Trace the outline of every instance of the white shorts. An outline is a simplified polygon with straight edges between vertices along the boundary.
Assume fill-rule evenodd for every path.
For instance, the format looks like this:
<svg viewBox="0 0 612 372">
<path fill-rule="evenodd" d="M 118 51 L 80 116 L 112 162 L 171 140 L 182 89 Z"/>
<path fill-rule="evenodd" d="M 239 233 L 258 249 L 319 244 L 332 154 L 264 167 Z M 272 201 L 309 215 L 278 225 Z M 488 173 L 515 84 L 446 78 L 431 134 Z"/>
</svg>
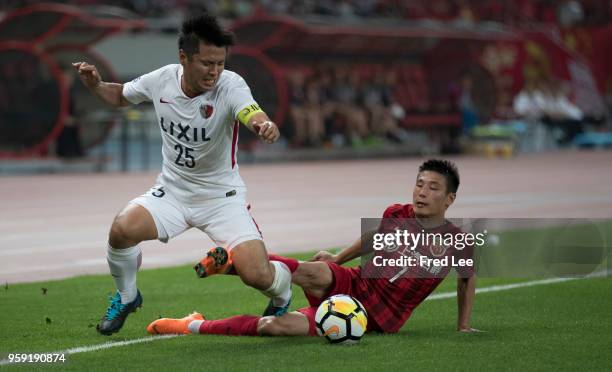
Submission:
<svg viewBox="0 0 612 372">
<path fill-rule="evenodd" d="M 157 184 L 144 194 L 130 201 L 147 209 L 153 217 L 158 231 L 158 240 L 166 243 L 170 239 L 184 232 L 192 227 L 196 227 L 208 235 L 214 243 L 229 250 L 241 243 L 250 240 L 263 240 L 258 227 L 249 211 L 250 207 L 246 201 L 246 196 L 242 194 L 208 200 L 203 202 L 197 207 L 187 207 L 182 204 L 161 186 Z"/>
</svg>

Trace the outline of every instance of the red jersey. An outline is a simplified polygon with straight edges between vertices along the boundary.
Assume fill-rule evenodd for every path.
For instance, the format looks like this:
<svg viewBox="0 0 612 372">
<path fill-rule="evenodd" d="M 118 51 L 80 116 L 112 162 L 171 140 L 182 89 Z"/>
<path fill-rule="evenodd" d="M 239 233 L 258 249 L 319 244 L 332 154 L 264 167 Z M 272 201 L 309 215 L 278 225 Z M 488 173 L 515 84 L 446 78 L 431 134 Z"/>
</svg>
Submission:
<svg viewBox="0 0 612 372">
<path fill-rule="evenodd" d="M 413 311 L 443 280 L 450 270 L 450 266 L 435 267 L 427 266 L 395 267 L 373 268 L 373 260 L 369 260 L 363 268 L 355 268 L 362 279 L 353 283 L 353 295 L 362 302 L 368 313 L 369 319 L 374 321 L 383 332 L 396 332 L 402 327 Z M 461 230 L 449 222 L 437 228 L 428 230 L 421 227 L 416 220 L 413 209 L 411 204 L 403 205 L 395 204 L 390 206 L 385 210 L 379 231 L 392 231 L 386 224 L 402 219 L 404 224 L 414 225 L 410 227 L 419 231 L 461 234 Z M 473 247 L 469 246 L 461 250 L 457 250 L 452 247 L 442 247 L 431 244 L 421 244 L 413 250 L 403 250 L 399 249 L 393 252 L 379 251 L 375 253 L 388 258 L 397 258 L 407 254 L 422 255 L 433 258 L 449 257 L 453 255 L 471 259 L 473 252 Z M 457 267 L 460 277 L 468 277 L 473 275 L 473 267 Z M 371 276 L 375 269 L 376 277 Z"/>
</svg>

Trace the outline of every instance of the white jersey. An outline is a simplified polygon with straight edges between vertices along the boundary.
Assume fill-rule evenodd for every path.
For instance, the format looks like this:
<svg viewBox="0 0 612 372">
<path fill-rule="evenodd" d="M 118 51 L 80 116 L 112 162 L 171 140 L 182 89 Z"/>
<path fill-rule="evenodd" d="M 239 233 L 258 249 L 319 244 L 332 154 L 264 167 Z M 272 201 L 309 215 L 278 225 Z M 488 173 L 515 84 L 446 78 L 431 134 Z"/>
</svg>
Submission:
<svg viewBox="0 0 612 372">
<path fill-rule="evenodd" d="M 238 172 L 236 158 L 239 123 L 236 118 L 241 110 L 256 103 L 244 79 L 232 71 L 224 70 L 214 88 L 193 98 L 187 97 L 182 90 L 180 84 L 183 68 L 181 64 L 172 64 L 151 72 L 123 85 L 123 95 L 130 102 L 135 104 L 145 101 L 153 102 L 163 140 L 163 166 L 157 182 L 163 186 L 181 202 L 193 207 L 202 201 L 246 192 L 246 187 Z"/>
</svg>

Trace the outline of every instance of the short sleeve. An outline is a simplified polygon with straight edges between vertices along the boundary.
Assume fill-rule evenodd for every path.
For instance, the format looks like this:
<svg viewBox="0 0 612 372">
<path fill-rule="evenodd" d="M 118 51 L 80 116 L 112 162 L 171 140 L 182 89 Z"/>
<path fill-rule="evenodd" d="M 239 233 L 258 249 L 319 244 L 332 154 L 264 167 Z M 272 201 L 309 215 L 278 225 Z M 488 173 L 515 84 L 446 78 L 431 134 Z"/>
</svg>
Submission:
<svg viewBox="0 0 612 372">
<path fill-rule="evenodd" d="M 401 211 L 403 209 L 403 205 L 401 204 L 393 204 L 388 207 L 387 207 L 383 213 L 383 214 L 382 218 L 386 218 L 397 217 L 397 213 Z"/>
<path fill-rule="evenodd" d="M 152 92 L 154 89 L 154 85 L 159 79 L 159 69 L 136 78 L 131 81 L 124 84 L 122 94 L 127 100 L 133 104 L 138 104 L 145 101 L 149 102 L 153 100 L 152 96 Z"/>
<path fill-rule="evenodd" d="M 398 212 L 401 211 L 403 206 L 400 204 L 393 204 L 386 208 L 380 221 L 378 228 L 378 232 L 386 232 L 395 230 L 398 226 L 397 219 L 402 217 L 398 217 Z"/>
<path fill-rule="evenodd" d="M 254 105 L 258 108 L 257 103 L 252 96 L 251 91 L 246 82 L 243 78 L 238 75 L 236 75 L 229 84 L 228 89 L 228 100 L 233 117 L 237 118 L 241 111 L 249 106 Z"/>
</svg>

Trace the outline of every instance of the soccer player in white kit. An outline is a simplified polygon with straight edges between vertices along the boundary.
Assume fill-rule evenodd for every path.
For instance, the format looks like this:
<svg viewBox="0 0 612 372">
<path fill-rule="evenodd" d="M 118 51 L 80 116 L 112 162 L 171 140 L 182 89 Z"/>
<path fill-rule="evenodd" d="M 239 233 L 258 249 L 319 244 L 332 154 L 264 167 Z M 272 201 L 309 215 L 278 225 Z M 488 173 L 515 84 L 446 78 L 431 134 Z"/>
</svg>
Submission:
<svg viewBox="0 0 612 372">
<path fill-rule="evenodd" d="M 142 254 L 138 244 L 143 241 L 155 239 L 165 242 L 192 227 L 196 227 L 207 234 L 216 244 L 231 250 L 233 263 L 243 282 L 259 290 L 271 299 L 265 315 L 281 315 L 287 311 L 291 297 L 291 276 L 285 264 L 269 260 L 261 234 L 248 209 L 245 185 L 238 172 L 236 157 L 239 122 L 269 143 L 276 141 L 280 135 L 277 127 L 259 107 L 244 79 L 236 73 L 224 69 L 228 49 L 233 43 L 233 35 L 222 29 L 214 17 L 205 14 L 184 20 L 179 38 L 179 64 L 168 65 L 124 84 L 103 82 L 95 66 L 82 62 L 73 63 L 82 81 L 92 93 L 112 106 L 123 106 L 148 101 L 154 105 L 163 141 L 163 167 L 155 185 L 146 193 L 132 200 L 114 219 L 109 235 L 107 258 L 117 291 L 97 328 L 101 334 L 108 335 L 119 331 L 128 315 L 142 305 L 142 297 L 136 285 L 136 274 L 141 262 Z"/>
</svg>

